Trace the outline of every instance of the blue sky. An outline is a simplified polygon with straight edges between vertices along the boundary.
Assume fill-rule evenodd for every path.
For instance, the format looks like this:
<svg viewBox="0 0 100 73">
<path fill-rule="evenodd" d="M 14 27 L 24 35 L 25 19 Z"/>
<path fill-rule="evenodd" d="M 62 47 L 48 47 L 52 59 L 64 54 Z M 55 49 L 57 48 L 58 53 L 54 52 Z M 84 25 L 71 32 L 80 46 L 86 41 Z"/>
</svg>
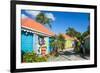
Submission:
<svg viewBox="0 0 100 73">
<path fill-rule="evenodd" d="M 62 33 L 66 33 L 66 29 L 68 29 L 68 27 L 72 27 L 73 28 L 79 32 L 81 32 L 81 33 L 87 30 L 87 28 L 89 24 L 89 18 L 90 14 L 89 13 L 85 13 L 79 12 L 81 13 L 77 12 L 78 13 L 74 12 L 61 12 L 47 11 L 36 11 L 22 10 L 22 17 L 28 17 L 34 19 L 35 19 L 36 15 L 40 13 L 40 12 L 44 12 L 47 16 L 48 17 L 52 19 L 54 21 L 50 24 L 52 25 L 52 29 L 51 30 L 55 33 L 57 34 Z"/>
</svg>

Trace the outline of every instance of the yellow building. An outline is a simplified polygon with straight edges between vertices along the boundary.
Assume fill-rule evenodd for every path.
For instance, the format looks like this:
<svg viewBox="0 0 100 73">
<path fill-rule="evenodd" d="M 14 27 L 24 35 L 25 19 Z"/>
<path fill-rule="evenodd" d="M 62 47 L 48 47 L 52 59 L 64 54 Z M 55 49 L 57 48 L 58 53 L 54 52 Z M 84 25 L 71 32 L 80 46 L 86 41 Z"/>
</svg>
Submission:
<svg viewBox="0 0 100 73">
<path fill-rule="evenodd" d="M 65 39 L 65 49 L 70 48 L 71 48 L 74 46 L 72 45 L 74 41 L 74 38 L 68 35 L 64 34 L 62 34 Z"/>
</svg>

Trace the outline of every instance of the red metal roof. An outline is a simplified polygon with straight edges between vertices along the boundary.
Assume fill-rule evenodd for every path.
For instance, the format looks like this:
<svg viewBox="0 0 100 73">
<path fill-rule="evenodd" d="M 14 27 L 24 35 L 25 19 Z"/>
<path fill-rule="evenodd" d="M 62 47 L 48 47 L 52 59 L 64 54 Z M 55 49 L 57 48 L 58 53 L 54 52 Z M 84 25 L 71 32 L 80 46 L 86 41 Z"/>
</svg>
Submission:
<svg viewBox="0 0 100 73">
<path fill-rule="evenodd" d="M 52 32 L 44 26 L 41 24 L 30 18 L 22 18 L 21 22 L 21 26 L 25 28 L 25 27 L 33 30 L 37 32 L 43 33 L 49 36 L 54 36 L 54 33 Z"/>
<path fill-rule="evenodd" d="M 66 41 L 67 40 L 74 40 L 74 38 L 66 34 L 62 34 Z"/>
</svg>

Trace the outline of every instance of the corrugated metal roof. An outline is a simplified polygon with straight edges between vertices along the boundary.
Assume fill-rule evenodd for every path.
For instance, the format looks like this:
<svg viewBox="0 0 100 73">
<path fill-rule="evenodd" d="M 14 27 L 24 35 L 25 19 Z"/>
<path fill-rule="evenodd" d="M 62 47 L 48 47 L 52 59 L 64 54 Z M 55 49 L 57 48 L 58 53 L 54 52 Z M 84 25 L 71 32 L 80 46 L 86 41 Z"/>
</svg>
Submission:
<svg viewBox="0 0 100 73">
<path fill-rule="evenodd" d="M 30 18 L 22 18 L 21 22 L 21 26 L 25 28 L 25 27 L 30 29 L 34 29 L 33 30 L 38 32 L 43 33 L 49 36 L 53 36 L 56 35 L 44 26 L 41 24 Z"/>
<path fill-rule="evenodd" d="M 74 38 L 66 34 L 62 34 L 66 41 L 67 40 L 74 40 Z"/>
</svg>

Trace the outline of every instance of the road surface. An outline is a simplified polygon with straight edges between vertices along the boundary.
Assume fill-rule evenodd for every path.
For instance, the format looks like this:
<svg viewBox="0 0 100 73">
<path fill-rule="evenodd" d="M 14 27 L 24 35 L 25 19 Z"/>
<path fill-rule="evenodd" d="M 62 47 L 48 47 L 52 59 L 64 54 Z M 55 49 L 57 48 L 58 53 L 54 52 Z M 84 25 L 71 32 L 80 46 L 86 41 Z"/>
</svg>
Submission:
<svg viewBox="0 0 100 73">
<path fill-rule="evenodd" d="M 52 56 L 49 57 L 48 61 L 71 61 L 84 60 L 89 60 L 89 57 L 84 57 L 86 58 L 81 57 L 80 55 L 75 53 L 74 51 L 73 53 L 73 49 L 69 49 L 67 50 L 62 51 L 64 52 L 59 52 L 59 56 L 56 57 Z"/>
</svg>

